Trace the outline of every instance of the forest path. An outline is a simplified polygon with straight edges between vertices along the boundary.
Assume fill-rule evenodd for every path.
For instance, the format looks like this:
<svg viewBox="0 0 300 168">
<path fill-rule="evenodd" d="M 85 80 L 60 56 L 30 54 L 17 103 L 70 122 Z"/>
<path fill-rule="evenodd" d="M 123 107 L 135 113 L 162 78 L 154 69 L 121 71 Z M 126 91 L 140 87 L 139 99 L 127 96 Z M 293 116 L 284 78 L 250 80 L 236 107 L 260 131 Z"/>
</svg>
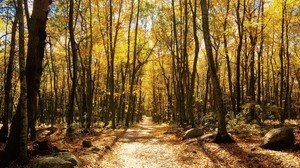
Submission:
<svg viewBox="0 0 300 168">
<path fill-rule="evenodd" d="M 146 168 L 157 168 L 161 167 L 166 168 L 172 168 L 183 167 L 177 159 L 178 154 L 178 150 L 176 150 L 176 146 L 178 139 L 174 135 L 170 135 L 164 134 L 169 127 L 161 125 L 156 124 L 148 117 L 144 117 L 142 122 L 135 126 L 127 130 L 123 137 L 121 137 L 113 148 L 112 152 L 105 155 L 100 162 L 101 167 L 110 168 L 122 167 L 131 168 L 141 167 Z"/>
</svg>

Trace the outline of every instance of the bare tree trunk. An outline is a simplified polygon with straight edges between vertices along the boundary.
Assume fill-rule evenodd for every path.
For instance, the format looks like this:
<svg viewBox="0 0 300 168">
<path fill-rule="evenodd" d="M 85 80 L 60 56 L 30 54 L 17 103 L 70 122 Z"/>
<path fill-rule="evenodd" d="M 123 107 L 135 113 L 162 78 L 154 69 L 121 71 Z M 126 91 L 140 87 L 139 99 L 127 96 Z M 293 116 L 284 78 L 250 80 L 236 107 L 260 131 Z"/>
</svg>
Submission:
<svg viewBox="0 0 300 168">
<path fill-rule="evenodd" d="M 292 88 L 290 85 L 290 63 L 289 42 L 289 21 L 288 14 L 286 11 L 285 27 L 285 53 L 286 59 L 285 67 L 286 71 L 285 76 L 286 79 L 285 84 L 285 97 L 283 113 L 283 118 L 285 119 L 289 117 L 290 117 L 290 105 L 291 103 L 290 94 L 292 90 Z"/>
<path fill-rule="evenodd" d="M 259 51 L 257 55 L 258 55 L 258 70 L 257 74 L 258 78 L 257 84 L 257 103 L 260 104 L 261 104 L 261 95 L 265 95 L 261 93 L 262 87 L 261 81 L 263 81 L 263 75 L 261 66 L 262 62 L 263 59 L 262 59 L 264 47 L 264 15 L 264 0 L 260 0 L 260 4 L 261 18 L 261 23 L 260 38 L 260 44 Z"/>
<path fill-rule="evenodd" d="M 128 110 L 130 114 L 130 118 L 131 122 L 133 122 L 135 110 L 135 96 L 133 92 L 134 90 L 133 91 L 135 84 L 137 70 L 136 66 L 137 62 L 137 45 L 138 29 L 139 23 L 140 5 L 140 0 L 138 0 L 138 4 L 136 18 L 135 31 L 134 42 L 133 61 L 132 68 L 132 72 L 130 82 L 129 99 L 129 103 Z"/>
<path fill-rule="evenodd" d="M 35 124 L 37 109 L 37 98 L 39 90 L 42 72 L 43 70 L 42 64 L 44 56 L 45 43 L 46 35 L 47 37 L 46 31 L 46 27 L 47 17 L 49 10 L 49 6 L 52 2 L 48 0 L 35 0 L 33 5 L 33 9 L 29 24 L 29 38 L 27 56 L 26 75 L 28 96 L 27 94 L 28 116 L 28 120 L 30 136 L 30 140 L 35 140 Z"/>
<path fill-rule="evenodd" d="M 70 134 L 74 131 L 73 130 L 72 125 L 74 121 L 73 116 L 74 118 L 75 102 L 75 98 L 77 82 L 77 56 L 77 47 L 74 34 L 74 23 L 73 19 L 74 13 L 74 0 L 70 0 L 69 13 L 69 19 L 68 26 L 70 38 L 72 54 L 72 59 L 73 67 L 72 65 L 73 74 L 72 83 L 72 87 L 70 91 L 69 97 L 67 117 L 67 133 Z"/>
<path fill-rule="evenodd" d="M 133 18 L 134 1 L 135 0 L 132 0 L 131 3 L 131 9 L 129 21 L 128 26 L 127 44 L 127 60 L 124 74 L 124 78 L 125 82 L 126 80 L 127 73 L 129 69 L 130 54 L 130 50 L 131 44 L 130 46 L 131 36 L 131 26 Z M 128 128 L 129 125 L 130 117 L 131 116 L 131 112 L 129 109 L 127 112 L 125 124 Z M 130 101 L 129 104 L 130 106 Z M 125 86 L 125 83 L 124 84 Z"/>
<path fill-rule="evenodd" d="M 200 3 L 201 3 L 202 15 L 202 22 L 203 34 L 205 45 L 207 56 L 208 64 L 210 71 L 212 83 L 213 85 L 214 101 L 218 115 L 218 132 L 214 142 L 219 143 L 226 143 L 233 142 L 233 141 L 227 132 L 226 125 L 225 116 L 227 112 L 226 109 L 223 99 L 222 91 L 220 85 L 219 80 L 216 69 L 213 56 L 212 46 L 210 38 L 209 23 L 208 8 L 206 0 L 201 0 Z"/>
<path fill-rule="evenodd" d="M 238 35 L 239 33 L 238 44 L 236 60 L 236 110 L 236 114 L 240 113 L 241 109 L 240 104 L 241 106 L 241 90 L 240 77 L 241 73 L 240 72 L 241 54 L 243 44 L 244 28 L 243 29 L 244 24 L 245 8 L 243 11 L 243 15 L 241 18 L 240 13 L 241 0 L 238 0 L 237 3 L 236 14 L 237 19 Z M 245 4 L 245 0 L 244 0 L 244 4 Z"/>
<path fill-rule="evenodd" d="M 87 115 L 86 128 L 90 130 L 92 118 L 93 104 L 94 85 L 92 77 L 92 64 L 93 46 L 93 25 L 92 21 L 93 21 L 92 9 L 92 5 L 91 0 L 89 0 L 89 17 L 90 15 L 89 23 L 90 29 L 89 27 L 90 33 L 90 38 L 89 55 L 88 61 L 87 76 Z"/>
<path fill-rule="evenodd" d="M 228 81 L 230 96 L 232 105 L 232 109 L 234 112 L 235 115 L 236 113 L 235 102 L 235 98 L 233 89 L 232 74 L 230 62 L 230 58 L 228 52 L 229 54 L 227 43 L 227 36 L 225 32 L 223 36 L 224 41 L 225 57 L 226 57 L 227 69 Z M 228 19 L 230 3 L 230 0 L 226 0 L 226 10 L 225 19 L 223 24 L 224 32 L 228 31 L 227 30 Z"/>
<path fill-rule="evenodd" d="M 195 127 L 194 115 L 193 111 L 195 106 L 194 98 L 195 82 L 196 75 L 197 71 L 197 63 L 199 54 L 200 46 L 200 45 L 197 33 L 197 20 L 196 22 L 197 16 L 197 0 L 195 0 L 194 3 L 194 9 L 191 3 L 190 1 L 193 20 L 193 32 L 195 43 L 195 54 L 194 58 L 193 67 L 191 78 L 191 81 L 189 89 L 188 106 L 187 106 L 190 117 L 192 127 Z"/>
<path fill-rule="evenodd" d="M 284 65 L 284 53 L 285 55 L 284 49 L 285 51 L 284 42 L 285 25 L 286 13 L 286 6 L 287 0 L 284 0 L 282 3 L 282 11 L 281 28 L 280 49 L 279 53 L 280 65 L 280 101 L 279 99 L 280 106 L 283 110 L 281 112 L 281 123 L 283 124 L 285 120 L 284 103 L 283 105 L 284 91 L 285 74 Z"/>
</svg>

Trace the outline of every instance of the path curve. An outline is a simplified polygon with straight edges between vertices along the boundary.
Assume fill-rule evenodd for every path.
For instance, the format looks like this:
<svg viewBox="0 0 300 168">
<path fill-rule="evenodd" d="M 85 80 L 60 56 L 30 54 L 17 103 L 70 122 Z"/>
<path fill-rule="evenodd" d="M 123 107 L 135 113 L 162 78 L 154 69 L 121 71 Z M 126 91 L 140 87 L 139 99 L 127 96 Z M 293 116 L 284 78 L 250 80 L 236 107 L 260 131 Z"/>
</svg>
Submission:
<svg viewBox="0 0 300 168">
<path fill-rule="evenodd" d="M 153 123 L 150 117 L 144 117 L 142 122 L 136 126 L 128 129 L 124 136 L 120 138 L 113 149 L 113 151 L 104 156 L 101 162 L 101 167 L 110 168 L 119 168 L 123 167 L 128 168 L 135 168 L 139 167 L 148 168 L 177 168 L 182 167 L 177 159 L 178 151 L 176 151 L 176 147 L 172 145 L 172 143 L 164 140 L 164 136 L 168 136 L 163 134 L 165 130 L 164 126 Z"/>
</svg>

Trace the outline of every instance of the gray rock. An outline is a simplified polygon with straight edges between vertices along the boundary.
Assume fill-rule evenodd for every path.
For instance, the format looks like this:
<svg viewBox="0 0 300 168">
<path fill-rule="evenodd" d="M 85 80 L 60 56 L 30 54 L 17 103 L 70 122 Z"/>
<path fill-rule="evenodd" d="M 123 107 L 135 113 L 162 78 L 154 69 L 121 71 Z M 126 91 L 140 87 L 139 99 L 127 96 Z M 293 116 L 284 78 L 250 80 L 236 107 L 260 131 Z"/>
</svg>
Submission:
<svg viewBox="0 0 300 168">
<path fill-rule="evenodd" d="M 293 129 L 288 127 L 280 127 L 282 128 L 273 129 L 268 132 L 263 138 L 263 142 L 261 146 L 262 148 L 267 149 L 275 150 L 288 149 L 293 147 L 295 142 L 295 138 Z"/>
<path fill-rule="evenodd" d="M 33 161 L 33 168 L 73 168 L 74 166 L 71 162 L 63 160 L 64 159 L 53 157 L 42 157 L 44 158 L 40 158 Z"/>
<path fill-rule="evenodd" d="M 183 140 L 186 139 L 192 138 L 196 138 L 203 135 L 203 130 L 199 128 L 192 128 L 188 130 L 187 130 L 182 138 Z"/>
<path fill-rule="evenodd" d="M 51 155 L 52 157 L 59 158 L 72 163 L 72 164 L 76 166 L 76 165 L 80 165 L 81 163 L 81 161 L 73 154 L 69 152 L 57 152 L 59 153 L 55 153 Z"/>
<path fill-rule="evenodd" d="M 106 145 L 107 146 L 101 146 L 99 147 L 95 146 L 92 148 L 91 149 L 92 152 L 97 152 L 101 151 L 105 152 L 110 151 L 112 150 L 110 146 Z"/>
<path fill-rule="evenodd" d="M 93 146 L 91 141 L 87 140 L 85 140 L 82 142 L 82 146 L 85 148 L 89 148 Z"/>
</svg>

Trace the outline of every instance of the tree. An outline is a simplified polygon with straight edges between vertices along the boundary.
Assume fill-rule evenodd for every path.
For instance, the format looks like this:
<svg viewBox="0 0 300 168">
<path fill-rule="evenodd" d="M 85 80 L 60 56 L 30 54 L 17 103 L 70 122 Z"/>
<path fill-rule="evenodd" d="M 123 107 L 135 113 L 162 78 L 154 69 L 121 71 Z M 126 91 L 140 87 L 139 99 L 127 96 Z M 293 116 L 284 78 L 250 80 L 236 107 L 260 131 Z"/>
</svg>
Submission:
<svg viewBox="0 0 300 168">
<path fill-rule="evenodd" d="M 241 4 L 241 0 L 239 0 L 237 1 L 236 14 L 237 19 L 238 37 L 238 46 L 236 52 L 237 53 L 236 58 L 236 87 L 236 107 L 235 112 L 236 110 L 236 115 L 240 113 L 241 111 L 241 82 L 240 77 L 241 73 L 240 72 L 242 48 L 243 44 L 244 30 L 245 9 L 243 9 L 243 14 L 241 17 L 240 12 Z M 245 8 L 245 0 L 243 2 Z"/>
<path fill-rule="evenodd" d="M 222 92 L 217 74 L 213 56 L 212 46 L 210 38 L 209 23 L 208 8 L 206 0 L 201 0 L 202 18 L 202 22 L 203 34 L 205 46 L 209 69 L 210 69 L 211 78 L 213 86 L 214 101 L 218 115 L 218 132 L 214 142 L 219 143 L 224 143 L 233 142 L 233 141 L 227 132 L 226 125 L 225 116 L 227 112 L 226 109 L 223 99 L 222 94 Z"/>
<path fill-rule="evenodd" d="M 47 15 L 48 17 L 49 7 L 52 1 L 46 0 L 35 0 L 33 5 L 33 9 L 32 14 L 30 18 L 29 25 L 29 36 L 28 45 L 27 58 L 26 71 L 27 89 L 28 93 L 27 96 L 28 120 L 30 135 L 30 140 L 35 140 L 35 122 L 36 118 L 35 118 L 37 111 L 37 100 L 40 84 L 43 68 L 43 62 L 45 46 L 46 45 L 45 40 L 47 35 L 45 29 L 46 31 Z"/>
</svg>

